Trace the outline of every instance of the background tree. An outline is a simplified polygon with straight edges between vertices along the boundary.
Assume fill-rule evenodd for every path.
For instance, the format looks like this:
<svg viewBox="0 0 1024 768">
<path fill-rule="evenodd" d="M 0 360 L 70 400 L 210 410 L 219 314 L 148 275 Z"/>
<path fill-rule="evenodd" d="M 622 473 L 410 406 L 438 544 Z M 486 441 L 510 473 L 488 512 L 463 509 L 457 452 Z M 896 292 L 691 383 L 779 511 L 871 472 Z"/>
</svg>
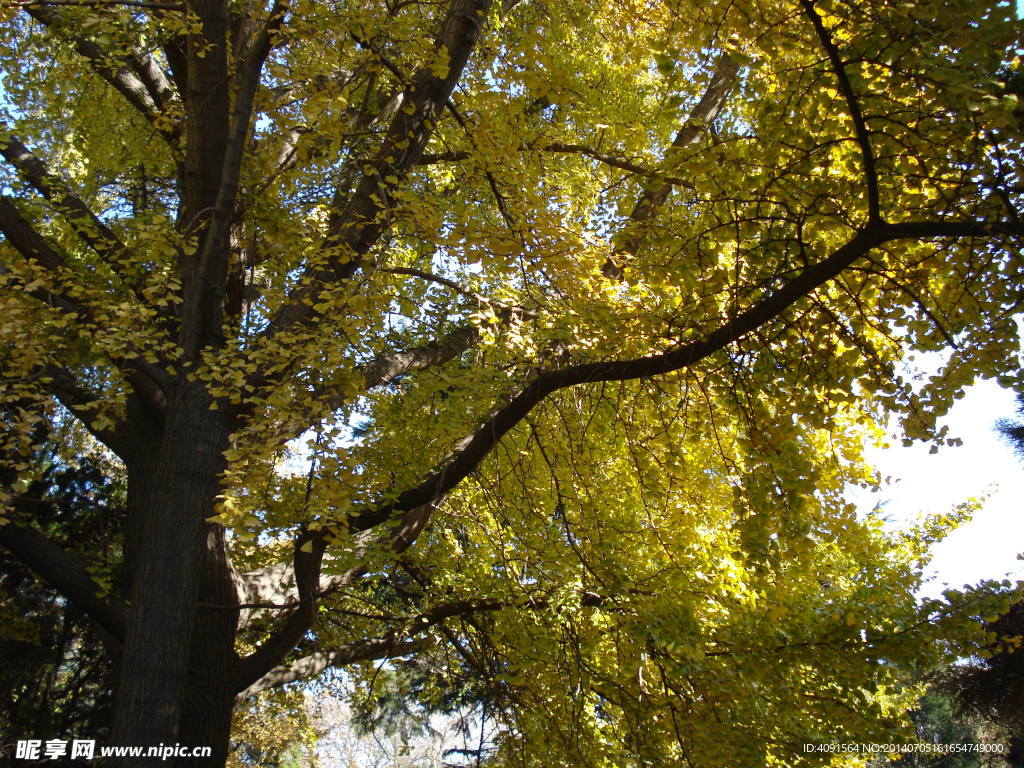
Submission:
<svg viewBox="0 0 1024 768">
<path fill-rule="evenodd" d="M 950 751 L 945 753 L 905 752 L 894 760 L 889 756 L 881 756 L 871 759 L 870 766 L 892 765 L 908 768 L 1013 768 L 1020 765 L 1020 757 L 1013 745 L 1012 732 L 994 726 L 992 722 L 976 715 L 965 713 L 948 685 L 948 668 L 943 676 L 933 677 L 927 690 L 923 693 L 911 714 L 917 743 L 939 745 L 981 745 L 991 751 Z"/>
<path fill-rule="evenodd" d="M 320 765 L 316 747 L 320 735 L 309 716 L 302 692 L 295 691 L 273 690 L 251 699 L 236 714 L 233 725 L 230 753 L 227 763 L 228 768 L 316 768 Z"/>
<path fill-rule="evenodd" d="M 1009 373 L 1020 300 L 1018 102 L 1004 75 L 1018 70 L 1019 30 L 1009 3 L 682 2 L 294 2 L 129 1 L 5 5 L 0 33 L 0 155 L 1 398 L 8 406 L 1 456 L 15 507 L 32 482 L 38 424 L 74 418 L 120 462 L 127 483 L 122 578 L 107 589 L 87 568 L 92 552 L 49 538 L 37 522 L 9 514 L 0 541 L 110 637 L 117 677 L 111 738 L 115 743 L 213 745 L 212 766 L 225 763 L 236 701 L 338 667 L 415 654 L 455 681 L 469 672 L 487 686 L 504 726 L 495 761 L 523 765 L 727 765 L 830 760 L 799 748 L 842 732 L 880 741 L 899 721 L 902 670 L 935 662 L 937 636 L 962 639 L 985 596 L 972 593 L 918 606 L 912 595 L 922 558 L 949 522 L 936 518 L 901 538 L 858 516 L 842 495 L 850 483 L 872 484 L 859 452 L 879 415 L 900 414 L 907 439 L 944 439 L 934 422 L 973 378 Z M 943 370 L 916 388 L 901 363 L 908 353 L 952 349 Z"/>
<path fill-rule="evenodd" d="M 1003 752 L 975 753 L 967 752 L 938 755 L 923 753 L 902 754 L 894 764 L 946 768 L 984 766 L 1020 766 L 1024 761 L 1024 713 L 1020 707 L 1024 699 L 1022 657 L 1017 651 L 1024 632 L 1024 604 L 1017 600 L 1004 612 L 997 616 L 978 620 L 990 637 L 980 654 L 932 672 L 922 679 L 927 688 L 910 714 L 919 742 L 938 744 L 980 744 L 999 745 L 1005 748 Z M 1006 418 L 997 423 L 997 428 L 1018 454 L 1024 449 L 1024 425 Z M 891 764 L 888 757 L 878 757 L 871 765 Z"/>
<path fill-rule="evenodd" d="M 407 668 L 415 664 L 424 667 L 422 658 L 403 662 L 398 670 L 380 669 L 369 696 L 354 687 L 348 675 L 330 675 L 316 682 L 308 693 L 307 705 L 320 729 L 318 751 L 328 764 L 340 763 L 377 768 L 467 768 L 478 765 L 490 765 L 488 759 L 494 749 L 495 721 L 478 702 L 467 702 L 463 693 L 462 704 L 456 708 L 454 700 L 431 703 L 414 695 L 425 688 L 420 684 L 407 685 L 409 677 L 421 677 L 421 671 L 411 671 Z"/>
<path fill-rule="evenodd" d="M 110 726 L 113 679 L 112 657 L 107 648 L 110 638 L 49 585 L 40 582 L 26 565 L 3 552 L 0 556 L 0 685 L 7 694 L 0 704 L 0 731 L 6 739 L 21 732 L 42 739 L 63 738 L 66 734 L 89 733 L 104 739 Z M 30 520 L 60 546 L 81 545 L 94 556 L 89 568 L 97 581 L 110 585 L 119 565 L 124 488 L 115 471 L 97 453 L 82 449 L 73 466 L 63 462 L 51 436 L 40 438 L 41 449 L 35 460 L 35 472 L 11 510 L 15 519 Z M 64 439 L 72 438 L 73 430 L 64 432 Z"/>
</svg>

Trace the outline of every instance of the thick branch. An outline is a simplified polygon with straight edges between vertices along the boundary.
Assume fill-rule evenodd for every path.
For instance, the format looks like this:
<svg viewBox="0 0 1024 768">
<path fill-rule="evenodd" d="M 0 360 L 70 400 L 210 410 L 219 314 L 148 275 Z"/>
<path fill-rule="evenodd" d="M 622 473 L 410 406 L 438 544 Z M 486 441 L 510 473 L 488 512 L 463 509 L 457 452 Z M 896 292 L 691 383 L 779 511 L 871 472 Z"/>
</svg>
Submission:
<svg viewBox="0 0 1024 768">
<path fill-rule="evenodd" d="M 343 666 L 357 662 L 399 657 L 426 650 L 435 644 L 431 638 L 401 641 L 393 638 L 387 637 L 360 641 L 332 651 L 313 653 L 290 664 L 276 667 L 248 686 L 238 694 L 237 699 L 241 700 L 266 690 L 315 676 L 329 667 Z"/>
<path fill-rule="evenodd" d="M 122 459 L 131 455 L 132 444 L 127 433 L 129 428 L 123 420 L 111 427 L 100 427 L 95 424 L 95 404 L 100 398 L 78 384 L 73 375 L 68 370 L 52 364 L 43 369 L 41 377 L 44 386 L 60 403 L 78 418 L 87 431 Z"/>
<path fill-rule="evenodd" d="M 64 260 L 20 213 L 14 200 L 8 196 L 0 194 L 0 230 L 9 242 L 21 255 L 26 261 L 35 262 L 54 277 L 59 278 L 66 265 Z"/>
<path fill-rule="evenodd" d="M 5 276 L 9 279 L 8 286 L 19 288 L 39 302 L 47 306 L 57 309 L 72 318 L 77 316 L 79 308 L 64 296 L 38 285 L 34 281 L 27 283 L 22 279 L 14 276 L 7 268 L 0 266 L 0 276 Z"/>
<path fill-rule="evenodd" d="M 326 545 L 324 537 L 316 534 L 304 532 L 295 542 L 292 568 L 298 600 L 298 605 L 257 649 L 239 661 L 238 690 L 244 689 L 260 678 L 281 661 L 298 643 L 310 628 L 315 618 L 321 568 Z"/>
<path fill-rule="evenodd" d="M 223 247 L 230 226 L 238 191 L 245 145 L 251 128 L 254 101 L 264 63 L 271 49 L 274 38 L 282 26 L 288 7 L 287 3 L 279 1 L 274 4 L 266 23 L 250 47 L 239 74 L 239 80 L 234 102 L 216 197 L 208 230 L 204 234 L 198 266 L 201 299 L 188 305 L 191 316 L 186 317 L 184 347 L 188 353 L 195 354 L 198 349 L 211 343 L 212 337 L 220 332 L 222 302 L 227 275 L 228 249 Z"/>
<path fill-rule="evenodd" d="M 430 58 L 414 76 L 402 95 L 403 108 L 394 115 L 382 145 L 374 158 L 366 163 L 362 177 L 352 196 L 346 202 L 336 194 L 323 248 L 324 259 L 306 269 L 299 286 L 271 322 L 268 332 L 271 336 L 294 324 L 309 322 L 315 314 L 316 299 L 326 287 L 349 278 L 360 267 L 362 258 L 379 239 L 390 224 L 390 208 L 395 192 L 409 171 L 420 159 L 437 120 L 466 65 L 480 33 L 490 0 L 453 0 Z M 444 77 L 437 76 L 434 59 L 447 53 L 448 69 Z"/>
<path fill-rule="evenodd" d="M 239 575 L 239 601 L 243 606 L 259 604 L 272 605 L 280 605 L 293 600 L 297 597 L 294 582 L 294 567 L 292 563 L 283 562 L 254 571 L 245 573 Z"/>
<path fill-rule="evenodd" d="M 1024 222 L 1013 221 L 997 222 L 973 221 L 951 221 L 936 220 L 932 221 L 914 221 L 879 224 L 876 228 L 886 240 L 898 240 L 902 239 L 925 240 L 943 238 L 973 238 L 1024 237 Z"/>
<path fill-rule="evenodd" d="M 10 133 L 6 124 L 0 120 L 0 153 L 34 189 L 38 191 L 72 226 L 76 234 L 112 266 L 119 266 L 127 257 L 127 248 L 106 224 L 101 221 L 78 195 L 58 176 L 50 172 L 41 160 L 32 153 L 17 137 Z"/>
<path fill-rule="evenodd" d="M 394 526 L 382 532 L 364 531 L 356 537 L 354 544 L 356 565 L 338 574 L 319 575 L 312 597 L 318 599 L 348 585 L 367 572 L 368 566 L 362 560 L 367 553 L 383 545 L 395 554 L 400 554 L 410 547 L 428 523 L 436 505 L 427 504 L 406 512 Z M 243 615 L 240 627 L 248 626 L 259 613 L 266 610 L 288 610 L 302 607 L 302 599 L 299 595 L 294 577 L 294 565 L 279 563 L 241 576 L 238 585 L 239 603 L 251 612 Z M 303 542 L 314 551 L 325 552 L 328 542 L 327 531 L 319 531 L 300 538 L 297 546 Z M 258 664 L 266 664 L 270 652 L 261 661 L 253 660 L 243 671 L 248 684 L 259 672 Z M 284 639 L 275 651 L 284 649 Z M 276 663 L 288 652 L 284 653 L 272 663 Z"/>
<path fill-rule="evenodd" d="M 239 578 L 239 600 L 243 607 L 266 608 L 290 608 L 298 606 L 298 595 L 294 577 L 294 565 L 290 563 L 279 563 L 254 571 L 241 574 Z M 409 547 L 423 528 L 433 509 L 433 504 L 407 512 L 388 534 L 392 551 L 399 554 Z M 355 571 L 347 571 L 341 574 L 319 576 L 316 596 L 321 597 L 352 581 Z M 377 542 L 367 539 L 361 549 L 366 549 Z"/>
<path fill-rule="evenodd" d="M 119 65 L 114 56 L 108 54 L 92 41 L 74 33 L 74 24 L 49 7 L 34 4 L 26 6 L 25 11 L 41 23 L 62 33 L 74 42 L 76 51 L 90 62 L 92 69 L 118 91 L 142 115 L 173 149 L 177 149 L 181 130 L 181 122 L 169 119 L 163 111 L 172 96 L 164 87 L 155 74 L 160 69 L 146 55 L 138 52 L 128 54 L 129 67 Z M 149 73 L 150 83 L 143 82 L 139 73 Z M 157 99 L 164 99 L 162 103 L 154 98 L 155 93 Z"/>
<path fill-rule="evenodd" d="M 5 195 L 0 194 L 0 231 L 12 247 L 17 251 L 27 264 L 40 266 L 58 286 L 64 278 L 65 261 L 20 213 L 14 200 Z M 72 319 L 89 316 L 89 312 L 75 300 L 66 295 L 58 288 L 52 290 L 39 284 L 40 281 L 34 280 L 28 285 L 24 286 L 26 293 L 46 305 L 56 308 Z"/>
<path fill-rule="evenodd" d="M 847 109 L 854 126 L 856 138 L 861 152 L 867 197 L 869 222 L 881 221 L 878 177 L 876 163 L 868 129 L 855 92 L 847 74 L 839 51 L 814 6 L 813 0 L 800 0 L 803 8 L 811 22 L 822 46 L 826 53 L 842 94 L 847 105 Z"/>
<path fill-rule="evenodd" d="M 67 267 L 64 257 L 55 251 L 30 223 L 21 216 L 14 201 L 6 196 L 0 194 L 0 230 L 14 249 L 29 263 L 34 262 L 44 269 L 55 282 L 64 280 Z M 166 374 L 155 365 L 138 357 L 111 360 L 123 373 L 146 405 L 150 407 L 157 418 L 163 418 L 166 403 L 162 388 L 167 380 Z M 88 322 L 92 321 L 92 314 L 89 308 L 60 292 L 34 286 L 27 293 L 45 304 L 58 308 L 72 318 Z M 104 439 L 105 443 L 120 455 L 125 455 Z M 68 373 L 63 379 L 74 380 Z"/>
<path fill-rule="evenodd" d="M 174 86 L 168 76 L 151 55 L 136 52 L 129 56 L 127 62 L 138 78 L 142 81 L 157 107 L 162 112 L 166 111 L 171 102 L 180 100 Z"/>
<path fill-rule="evenodd" d="M 479 330 L 474 326 L 463 326 L 434 341 L 402 351 L 383 354 L 358 367 L 363 379 L 363 391 L 390 384 L 405 375 L 449 362 L 476 344 L 479 338 Z M 334 384 L 321 384 L 316 393 L 313 406 L 295 412 L 277 428 L 277 439 L 287 441 L 304 432 L 316 418 L 316 413 L 339 408 L 352 396 L 348 388 Z M 266 379 L 257 379 L 251 383 L 255 389 L 267 384 Z"/>
<path fill-rule="evenodd" d="M 457 329 L 438 340 L 419 347 L 379 357 L 362 367 L 365 389 L 368 390 L 391 382 L 403 375 L 430 367 L 441 365 L 457 357 L 476 343 L 479 338 L 479 330 L 474 326 L 464 326 Z"/>
<path fill-rule="evenodd" d="M 638 200 L 622 233 L 617 237 L 614 252 L 601 269 L 607 277 L 621 279 L 624 274 L 623 265 L 639 251 L 645 236 L 645 224 L 652 220 L 668 198 L 674 186 L 674 180 L 663 177 L 654 180 L 645 187 Z M 674 138 L 668 154 L 669 158 L 683 148 L 693 145 L 705 134 L 707 127 L 720 112 L 739 71 L 739 64 L 727 54 L 722 54 L 717 61 L 712 78 L 704 94 Z"/>
<path fill-rule="evenodd" d="M 835 278 L 847 267 L 879 245 L 893 240 L 960 237 L 1024 236 L 1024 224 L 1016 222 L 951 222 L 936 221 L 876 225 L 863 230 L 821 262 L 807 267 L 776 290 L 701 339 L 664 353 L 636 359 L 581 364 L 539 374 L 475 431 L 451 460 L 417 486 L 401 493 L 396 501 L 355 515 L 350 521 L 349 530 L 364 530 L 381 524 L 399 512 L 405 512 L 441 499 L 478 466 L 504 435 L 522 421 L 536 405 L 556 390 L 588 383 L 631 380 L 657 376 L 689 367 L 721 350 L 775 319 L 795 303 Z"/>
<path fill-rule="evenodd" d="M 126 624 L 127 610 L 126 606 L 112 597 L 102 598 L 102 589 L 89 575 L 85 561 L 78 555 L 63 549 L 34 528 L 8 523 L 0 527 L 0 543 L 67 599 L 118 640 L 123 642 Z"/>
</svg>

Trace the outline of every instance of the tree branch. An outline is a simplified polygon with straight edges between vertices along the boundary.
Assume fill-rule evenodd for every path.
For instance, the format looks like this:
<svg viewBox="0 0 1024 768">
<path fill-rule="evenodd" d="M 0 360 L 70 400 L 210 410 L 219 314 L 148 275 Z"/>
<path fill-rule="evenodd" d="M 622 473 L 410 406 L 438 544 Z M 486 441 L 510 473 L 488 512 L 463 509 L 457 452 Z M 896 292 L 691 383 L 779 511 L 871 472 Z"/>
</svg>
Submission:
<svg viewBox="0 0 1024 768">
<path fill-rule="evenodd" d="M 76 606 L 120 642 L 124 640 L 127 618 L 127 606 L 114 598 L 102 598 L 102 589 L 90 576 L 84 560 L 77 554 L 63 549 L 34 528 L 8 523 L 0 526 L 0 544 L 8 549 L 45 581 L 56 589 L 70 602 Z"/>
<path fill-rule="evenodd" d="M 812 24 L 821 44 L 827 55 L 832 69 L 847 105 L 847 109 L 854 126 L 856 138 L 860 149 L 867 196 L 869 222 L 881 221 L 878 174 L 876 163 L 868 129 L 855 92 L 847 74 L 839 51 L 814 6 L 813 0 L 800 0 L 801 5 Z"/>
<path fill-rule="evenodd" d="M 482 171 L 494 198 L 496 206 L 509 231 L 518 235 L 518 228 L 514 219 L 508 209 L 504 196 L 501 192 L 494 174 L 485 166 Z M 479 151 L 468 124 L 454 104 L 453 100 L 449 98 L 446 103 L 448 109 L 464 132 L 475 152 Z"/>
<path fill-rule="evenodd" d="M 238 698 L 245 698 L 266 689 L 279 686 L 318 674 L 330 666 L 341 666 L 361 661 L 405 655 L 431 647 L 434 643 L 431 638 L 413 639 L 416 635 L 433 626 L 453 617 L 483 610 L 495 610 L 506 607 L 506 603 L 493 599 L 474 601 L 457 601 L 436 606 L 415 616 L 402 619 L 402 625 L 379 637 L 359 641 L 329 652 L 317 652 L 306 656 L 293 663 L 271 669 L 244 689 Z"/>
<path fill-rule="evenodd" d="M 318 534 L 304 531 L 294 543 L 293 566 L 298 605 L 257 649 L 239 661 L 237 690 L 243 690 L 260 678 L 276 665 L 294 648 L 310 628 L 315 618 L 322 562 L 326 546 L 326 538 Z"/>
<path fill-rule="evenodd" d="M 454 601 L 437 605 L 411 617 L 393 617 L 402 625 L 381 636 L 356 642 L 331 651 L 312 653 L 290 664 L 276 667 L 251 684 L 239 694 L 238 699 L 243 699 L 265 690 L 314 676 L 329 667 L 336 667 L 363 661 L 401 656 L 428 649 L 435 644 L 432 638 L 415 638 L 418 634 L 451 618 L 513 607 L 539 609 L 549 606 L 549 601 L 542 597 L 532 597 L 518 603 L 490 598 Z M 581 605 L 588 607 L 601 607 L 609 598 L 585 590 L 580 596 Z"/>
<path fill-rule="evenodd" d="M 279 563 L 241 575 L 237 592 L 241 606 L 255 612 L 244 616 L 240 626 L 248 626 L 259 611 L 301 608 L 303 600 L 300 596 L 294 579 L 295 569 L 291 564 Z M 382 533 L 363 532 L 354 539 L 355 560 L 360 560 L 370 551 L 385 543 L 393 554 L 400 554 L 410 547 L 425 527 L 437 505 L 430 503 L 406 512 L 393 528 Z M 366 564 L 358 564 L 340 573 L 327 576 L 318 575 L 312 598 L 319 599 L 349 584 L 368 570 Z M 328 543 L 328 533 L 322 530 L 301 535 L 295 547 L 308 546 L 311 552 L 320 552 L 321 562 Z M 258 668 L 257 664 L 265 664 L 270 655 L 268 651 L 268 657 L 250 662 L 252 666 L 243 671 L 250 681 Z M 288 653 L 286 649 L 273 663 L 276 663 Z M 280 652 L 285 640 L 275 649 Z"/>
<path fill-rule="evenodd" d="M 539 146 L 525 145 L 519 148 L 519 152 L 544 152 L 564 154 L 578 154 L 590 158 L 607 165 L 638 175 L 668 182 L 675 186 L 687 187 L 693 185 L 681 177 L 670 175 L 618 156 L 602 152 L 586 145 L 554 142 L 550 144 Z M 418 164 L 423 165 L 451 162 L 459 162 L 470 158 L 473 154 L 465 149 L 426 155 L 424 155 Z"/>
<path fill-rule="evenodd" d="M 126 421 L 116 421 L 112 427 L 97 426 L 92 416 L 99 397 L 80 386 L 70 371 L 55 364 L 51 364 L 42 369 L 40 377 L 48 391 L 81 422 L 88 432 L 122 459 L 131 455 L 132 446 Z"/>
<path fill-rule="evenodd" d="M 270 337 L 295 324 L 310 322 L 316 314 L 312 306 L 326 287 L 349 278 L 360 268 L 363 257 L 378 240 L 390 224 L 390 206 L 395 192 L 409 171 L 420 159 L 438 118 L 466 65 L 480 33 L 490 0 L 453 0 L 430 56 L 403 91 L 402 102 L 406 106 L 394 115 L 380 149 L 374 158 L 366 163 L 362 177 L 352 196 L 344 202 L 336 192 L 323 249 L 325 258 L 306 268 L 298 286 L 272 320 L 265 334 Z M 435 59 L 446 53 L 449 69 L 443 78 L 436 73 Z"/>
<path fill-rule="evenodd" d="M 588 383 L 631 380 L 662 375 L 689 367 L 721 350 L 778 317 L 795 303 L 835 278 L 847 267 L 879 245 L 893 240 L 959 237 L 1024 236 L 1024 224 L 1017 222 L 978 222 L 933 221 L 876 225 L 860 230 L 846 243 L 821 262 L 808 266 L 776 290 L 699 340 L 682 345 L 668 352 L 635 359 L 580 364 L 539 374 L 463 441 L 453 458 L 415 487 L 401 493 L 396 501 L 356 513 L 350 519 L 348 529 L 354 531 L 365 530 L 381 524 L 395 515 L 441 499 L 475 469 L 502 437 L 523 420 L 534 407 L 556 390 Z"/>
<path fill-rule="evenodd" d="M 265 604 L 283 607 L 292 607 L 280 604 L 284 601 L 295 600 L 296 592 L 293 580 L 294 576 L 294 567 L 292 563 L 282 562 L 253 571 L 239 574 L 239 601 L 243 606 L 247 604 Z"/>
<path fill-rule="evenodd" d="M 56 252 L 28 221 L 22 217 L 13 200 L 0 194 L 0 231 L 27 263 L 34 262 L 47 271 L 52 278 L 59 282 L 63 280 L 67 265 L 64 257 Z M 168 379 L 163 370 L 139 357 L 112 360 L 157 418 L 163 418 L 166 402 L 163 389 Z M 59 309 L 73 319 L 93 322 L 91 310 L 61 292 L 39 287 L 29 287 L 28 293 L 41 302 Z M 67 381 L 73 381 L 72 374 L 65 372 Z M 104 440 L 119 455 L 125 455 Z"/>
<path fill-rule="evenodd" d="M 107 263 L 116 268 L 121 267 L 129 258 L 128 249 L 108 226 L 99 219 L 79 196 L 58 176 L 50 172 L 42 161 L 37 157 L 11 132 L 6 124 L 0 119 L 0 154 L 18 171 L 19 175 L 43 196 L 71 225 L 76 234 L 99 254 Z"/>
<path fill-rule="evenodd" d="M 115 58 L 105 52 L 93 41 L 75 34 L 75 25 L 50 7 L 36 4 L 25 6 L 26 12 L 41 23 L 62 33 L 75 44 L 76 51 L 90 62 L 93 70 L 119 92 L 150 124 L 172 149 L 177 150 L 182 128 L 181 121 L 169 119 L 164 111 L 172 95 L 156 80 L 147 84 L 140 77 L 139 72 L 153 73 L 160 70 L 148 56 L 137 52 L 128 54 L 129 67 L 118 65 Z"/>
<path fill-rule="evenodd" d="M 462 326 L 436 341 L 404 351 L 381 356 L 361 367 L 366 390 L 390 383 L 406 374 L 443 364 L 457 357 L 476 343 L 479 338 L 479 330 L 474 326 Z"/>
<path fill-rule="evenodd" d="M 251 126 L 254 100 L 264 63 L 271 50 L 273 40 L 283 24 L 288 8 L 287 0 L 278 0 L 271 10 L 266 23 L 250 47 L 239 74 L 240 78 L 231 115 L 219 184 L 208 229 L 204 234 L 202 248 L 198 259 L 199 301 L 187 303 L 188 313 L 183 321 L 185 328 L 183 346 L 188 354 L 194 355 L 199 348 L 210 344 L 212 337 L 220 331 L 224 287 L 227 279 L 229 252 L 223 245 L 234 212 L 241 172 L 244 150 Z"/>
<path fill-rule="evenodd" d="M 880 224 L 875 227 L 887 241 L 904 239 L 925 240 L 947 238 L 971 238 L 1024 237 L 1024 222 L 1014 221 L 993 222 L 981 221 L 954 221 L 935 220 L 931 221 L 912 221 Z"/>
<path fill-rule="evenodd" d="M 153 56 L 135 52 L 127 60 L 129 65 L 138 78 L 142 81 L 160 112 L 165 113 L 171 102 L 180 100 L 174 86 L 166 73 L 157 63 Z"/>
<path fill-rule="evenodd" d="M 276 667 L 240 691 L 235 700 L 243 700 L 263 691 L 315 676 L 329 667 L 346 665 L 358 662 L 399 657 L 422 651 L 434 646 L 433 638 L 425 638 L 403 641 L 387 637 L 360 641 L 332 651 L 310 654 L 290 664 Z"/>
<path fill-rule="evenodd" d="M 46 306 L 55 308 L 72 318 L 78 316 L 79 307 L 66 297 L 41 286 L 33 284 L 33 282 L 26 283 L 23 279 L 14 276 L 7 268 L 0 266 L 0 276 L 8 276 L 8 285 L 18 287 L 27 294 Z M 2 207 L 2 200 L 0 200 L 0 207 Z M 3 231 L 1 225 L 0 231 Z"/>
<path fill-rule="evenodd" d="M 35 262 L 55 278 L 61 278 L 61 272 L 66 268 L 65 259 L 58 254 L 21 214 L 14 200 L 6 195 L 0 194 L 0 230 L 9 242 L 27 262 Z M 64 300 L 77 307 L 77 303 L 64 296 Z"/>
<path fill-rule="evenodd" d="M 645 187 L 631 213 L 624 229 L 616 239 L 613 253 L 602 267 L 602 274 L 613 279 L 621 279 L 624 275 L 624 266 L 639 250 L 646 234 L 644 225 L 653 219 L 668 198 L 675 183 L 672 179 L 663 177 L 654 180 Z M 707 127 L 720 112 L 739 72 L 739 63 L 724 52 L 718 59 L 710 82 L 702 97 L 674 138 L 668 154 L 669 158 L 683 148 L 693 145 L 705 134 Z"/>
</svg>

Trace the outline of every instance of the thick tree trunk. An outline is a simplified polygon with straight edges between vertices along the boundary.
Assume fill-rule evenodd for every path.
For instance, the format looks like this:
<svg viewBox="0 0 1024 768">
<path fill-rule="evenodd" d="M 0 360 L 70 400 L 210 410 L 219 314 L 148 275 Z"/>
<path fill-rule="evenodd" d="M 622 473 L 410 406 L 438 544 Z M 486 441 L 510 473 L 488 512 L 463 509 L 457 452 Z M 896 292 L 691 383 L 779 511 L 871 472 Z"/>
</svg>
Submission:
<svg viewBox="0 0 1024 768">
<path fill-rule="evenodd" d="M 227 555 L 223 529 L 206 521 L 214 513 L 231 426 L 218 412 L 209 410 L 210 400 L 200 386 L 183 384 L 169 401 L 167 423 L 127 457 L 129 524 L 126 549 L 130 611 L 126 639 L 119 668 L 111 744 L 119 746 L 211 746 L 215 756 L 205 760 L 181 759 L 190 766 L 220 766 L 225 762 L 230 729 L 231 691 L 234 675 L 233 643 L 238 614 L 233 570 Z M 178 761 L 146 756 L 114 760 L 115 766 L 169 766 Z"/>
<path fill-rule="evenodd" d="M 236 690 L 237 664 L 234 642 L 239 617 L 238 580 L 228 555 L 223 527 L 207 523 L 200 584 L 200 603 L 195 614 L 187 683 L 180 720 L 179 739 L 183 745 L 211 747 L 213 756 L 206 761 L 185 758 L 181 764 L 223 766 L 227 758 Z"/>
</svg>

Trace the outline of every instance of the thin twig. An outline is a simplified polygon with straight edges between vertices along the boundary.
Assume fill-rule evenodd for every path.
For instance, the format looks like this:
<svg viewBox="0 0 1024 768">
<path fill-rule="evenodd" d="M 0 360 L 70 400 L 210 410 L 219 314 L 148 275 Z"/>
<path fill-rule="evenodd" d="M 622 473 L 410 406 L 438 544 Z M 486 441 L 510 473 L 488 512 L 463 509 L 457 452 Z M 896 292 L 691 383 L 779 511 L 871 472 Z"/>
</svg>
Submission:
<svg viewBox="0 0 1024 768">
<path fill-rule="evenodd" d="M 488 298 L 474 291 L 464 288 L 454 281 L 441 275 L 413 268 L 403 267 L 380 267 L 378 271 L 394 274 L 406 275 L 418 278 L 446 286 L 456 292 L 481 304 L 491 306 L 507 312 L 527 318 L 535 318 L 539 315 L 534 311 Z"/>
</svg>

